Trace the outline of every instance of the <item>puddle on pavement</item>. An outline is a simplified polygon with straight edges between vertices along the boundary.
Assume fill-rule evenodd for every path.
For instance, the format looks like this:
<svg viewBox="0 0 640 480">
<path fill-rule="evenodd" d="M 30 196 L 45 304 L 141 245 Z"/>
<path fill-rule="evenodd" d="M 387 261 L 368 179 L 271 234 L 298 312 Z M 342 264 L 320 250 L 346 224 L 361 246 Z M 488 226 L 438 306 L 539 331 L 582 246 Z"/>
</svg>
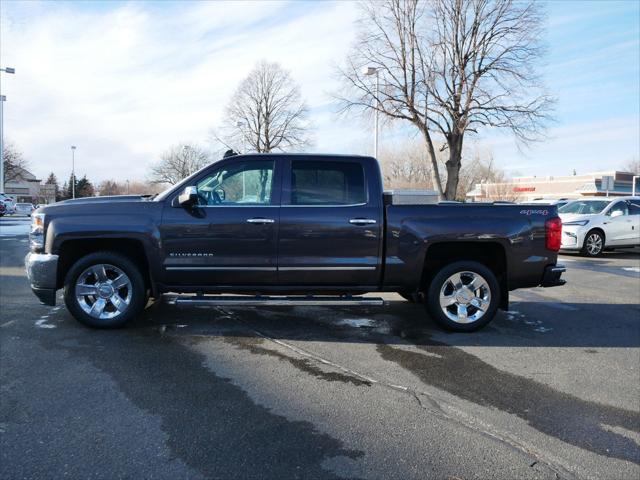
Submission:
<svg viewBox="0 0 640 480">
<path fill-rule="evenodd" d="M 289 363 L 295 368 L 305 373 L 325 381 L 334 382 L 340 382 L 350 384 L 357 386 L 371 386 L 371 383 L 361 378 L 341 372 L 327 372 L 318 367 L 314 361 L 304 358 L 291 357 L 279 351 L 263 347 L 265 340 L 261 338 L 247 337 L 240 334 L 236 336 L 227 336 L 223 337 L 223 341 L 241 349 L 246 350 L 253 354 L 270 356 Z"/>
<path fill-rule="evenodd" d="M 640 464 L 640 455 L 637 444 L 627 435 L 621 435 L 615 427 L 633 432 L 640 432 L 640 413 L 583 400 L 575 396 L 561 392 L 541 383 L 500 370 L 459 348 L 435 341 L 425 336 L 413 338 L 416 349 L 410 350 L 383 343 L 376 346 L 383 359 L 394 362 L 419 377 L 424 383 L 446 391 L 455 396 L 480 405 L 494 408 L 517 416 L 539 431 L 572 445 L 602 455 Z M 605 429 L 602 424 L 610 426 Z"/>
</svg>

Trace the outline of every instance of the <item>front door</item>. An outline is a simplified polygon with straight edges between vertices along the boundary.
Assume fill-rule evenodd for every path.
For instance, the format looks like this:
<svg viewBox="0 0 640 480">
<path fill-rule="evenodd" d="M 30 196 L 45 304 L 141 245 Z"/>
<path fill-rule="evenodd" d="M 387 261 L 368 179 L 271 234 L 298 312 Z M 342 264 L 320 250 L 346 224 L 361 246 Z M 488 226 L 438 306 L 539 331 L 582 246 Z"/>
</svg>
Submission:
<svg viewBox="0 0 640 480">
<path fill-rule="evenodd" d="M 368 186 L 363 163 L 353 159 L 308 157 L 301 156 L 287 161 L 283 173 L 283 200 L 281 208 L 278 261 L 278 277 L 280 286 L 376 286 L 380 278 L 380 252 L 382 225 L 382 211 L 381 198 L 368 198 Z"/>
<path fill-rule="evenodd" d="M 631 242 L 632 234 L 632 221 L 629 215 L 627 201 L 621 200 L 612 205 L 606 214 L 607 218 L 604 222 L 606 226 L 605 234 L 606 236 L 605 244 L 613 246 L 616 245 L 624 245 Z"/>
<path fill-rule="evenodd" d="M 232 159 L 215 165 L 194 181 L 198 194 L 198 204 L 187 208 L 177 206 L 170 198 L 164 210 L 161 231 L 164 260 L 164 282 L 168 285 L 186 285 L 211 287 L 236 285 L 245 287 L 275 284 L 277 280 L 277 237 L 279 221 L 279 184 L 276 180 L 276 168 L 274 160 L 250 158 L 246 160 Z"/>
</svg>

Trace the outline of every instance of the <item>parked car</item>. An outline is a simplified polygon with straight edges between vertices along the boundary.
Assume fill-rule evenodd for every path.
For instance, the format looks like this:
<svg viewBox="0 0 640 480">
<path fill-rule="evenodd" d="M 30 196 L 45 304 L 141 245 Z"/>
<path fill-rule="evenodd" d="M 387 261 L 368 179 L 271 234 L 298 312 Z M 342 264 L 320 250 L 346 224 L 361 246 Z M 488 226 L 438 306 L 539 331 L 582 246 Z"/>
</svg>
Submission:
<svg viewBox="0 0 640 480">
<path fill-rule="evenodd" d="M 595 197 L 572 201 L 561 207 L 558 211 L 563 223 L 563 229 L 561 249 L 567 251 L 576 251 L 586 256 L 598 256 L 606 249 L 633 247 L 640 245 L 640 197 L 623 197 L 611 198 Z"/>
<path fill-rule="evenodd" d="M 0 217 L 4 216 L 6 212 L 6 207 L 4 203 L 2 202 L 0 202 Z"/>
<path fill-rule="evenodd" d="M 561 223 L 555 207 L 479 204 L 421 204 L 416 194 L 414 204 L 406 205 L 392 194 L 384 194 L 378 161 L 368 156 L 256 154 L 231 156 L 202 169 L 156 197 L 133 196 L 80 198 L 42 207 L 34 215 L 30 237 L 31 250 L 25 265 L 33 291 L 46 305 L 55 305 L 57 289 L 64 288 L 65 304 L 75 318 L 86 325 L 105 328 L 122 326 L 145 307 L 149 292 L 155 299 L 168 292 L 182 294 L 172 300 L 176 305 L 383 305 L 383 299 L 358 296 L 370 292 L 397 292 L 406 297 L 424 299 L 432 317 L 444 327 L 458 331 L 473 331 L 489 323 L 499 308 L 508 309 L 509 291 L 519 288 L 562 285 L 563 266 L 556 264 L 561 235 Z M 208 297 L 203 293 L 250 294 L 255 295 Z"/>
<path fill-rule="evenodd" d="M 15 206 L 15 212 L 13 212 L 17 215 L 22 215 L 31 216 L 32 213 L 35 209 L 32 203 L 16 203 Z"/>
<path fill-rule="evenodd" d="M 9 215 L 15 213 L 15 203 L 12 198 L 6 195 L 7 194 L 0 193 L 0 203 L 3 203 L 6 208 L 5 214 Z"/>
</svg>

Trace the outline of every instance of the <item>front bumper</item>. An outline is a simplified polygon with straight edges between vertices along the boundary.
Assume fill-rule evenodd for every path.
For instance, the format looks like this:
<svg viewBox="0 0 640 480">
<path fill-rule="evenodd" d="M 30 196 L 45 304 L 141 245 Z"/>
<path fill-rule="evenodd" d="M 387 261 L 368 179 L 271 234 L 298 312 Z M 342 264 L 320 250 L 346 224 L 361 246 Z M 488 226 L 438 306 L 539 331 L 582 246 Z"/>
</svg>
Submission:
<svg viewBox="0 0 640 480">
<path fill-rule="evenodd" d="M 561 250 L 568 251 L 576 251 L 582 248 L 586 231 L 583 227 L 579 226 L 571 226 L 565 227 L 563 224 L 562 237 Z"/>
<path fill-rule="evenodd" d="M 562 273 L 566 272 L 566 266 L 559 264 L 556 265 L 550 265 L 546 267 L 544 273 L 541 285 L 543 287 L 551 287 L 564 285 L 567 281 L 561 278 Z"/>
<path fill-rule="evenodd" d="M 25 258 L 25 266 L 27 275 L 33 292 L 43 304 L 47 305 L 54 306 L 56 302 L 57 270 L 58 262 L 58 255 L 46 254 L 42 254 L 30 252 Z"/>
</svg>

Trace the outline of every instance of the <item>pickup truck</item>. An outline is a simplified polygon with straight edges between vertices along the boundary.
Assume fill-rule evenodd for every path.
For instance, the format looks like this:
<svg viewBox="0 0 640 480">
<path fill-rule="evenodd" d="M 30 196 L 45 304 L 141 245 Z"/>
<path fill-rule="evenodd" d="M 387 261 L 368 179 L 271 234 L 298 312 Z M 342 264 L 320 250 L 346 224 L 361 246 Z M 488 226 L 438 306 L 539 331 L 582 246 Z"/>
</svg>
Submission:
<svg viewBox="0 0 640 480">
<path fill-rule="evenodd" d="M 44 304 L 55 305 L 57 289 L 64 288 L 64 301 L 71 314 L 84 325 L 105 328 L 121 327 L 145 308 L 150 298 L 159 299 L 164 293 L 174 293 L 174 303 L 223 305 L 378 304 L 382 299 L 361 296 L 371 292 L 397 292 L 410 301 L 423 301 L 432 318 L 445 328 L 457 331 L 474 331 L 490 322 L 498 308 L 507 309 L 509 292 L 519 288 L 562 285 L 563 266 L 556 264 L 562 228 L 555 206 L 501 204 L 397 204 L 392 196 L 384 193 L 379 164 L 375 158 L 363 156 L 300 154 L 252 154 L 229 156 L 204 168 L 159 195 L 81 198 L 41 207 L 33 215 L 26 269 L 34 293 Z"/>
</svg>

